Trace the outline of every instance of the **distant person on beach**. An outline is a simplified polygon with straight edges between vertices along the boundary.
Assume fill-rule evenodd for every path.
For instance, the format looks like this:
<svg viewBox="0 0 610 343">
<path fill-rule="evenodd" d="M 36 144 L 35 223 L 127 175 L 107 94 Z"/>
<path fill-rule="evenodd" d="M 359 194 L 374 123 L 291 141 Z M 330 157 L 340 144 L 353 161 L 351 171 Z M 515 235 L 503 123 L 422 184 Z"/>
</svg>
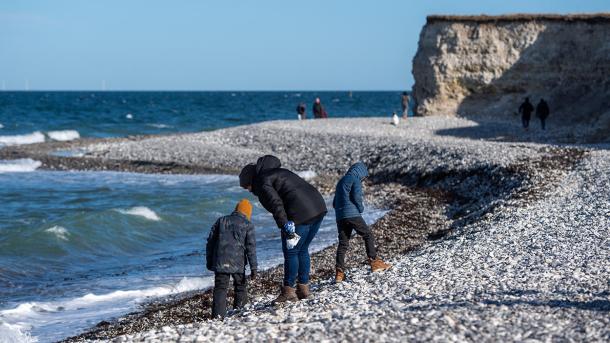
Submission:
<svg viewBox="0 0 610 343">
<path fill-rule="evenodd" d="M 368 171 L 366 165 L 360 161 L 351 166 L 345 175 L 340 180 L 336 186 L 336 190 L 333 202 L 333 206 L 335 210 L 338 232 L 338 236 L 339 242 L 336 255 L 336 271 L 335 282 L 338 283 L 345 281 L 345 255 L 349 247 L 349 241 L 354 231 L 363 238 L 368 259 L 372 272 L 382 271 L 390 268 L 391 266 L 380 259 L 377 254 L 374 236 L 372 232 L 362 217 L 364 209 L 363 200 L 362 182 L 368 175 Z"/>
<path fill-rule="evenodd" d="M 245 272 L 246 263 L 250 264 L 251 279 L 255 279 L 257 275 L 257 264 L 255 230 L 251 222 L 252 204 L 246 199 L 242 199 L 237 205 L 232 214 L 219 218 L 211 229 L 208 238 L 206 248 L 206 255 L 207 269 L 215 273 L 215 283 L 213 293 L 212 318 L 225 318 L 227 310 L 227 295 L 230 279 L 233 278 L 234 292 L 234 308 L 242 308 L 247 302 L 247 282 Z"/>
<path fill-rule="evenodd" d="M 548 104 L 545 100 L 541 98 L 536 108 L 536 116 L 540 119 L 541 123 L 541 127 L 544 131 L 546 127 L 546 120 L 550 114 L 550 110 Z"/>
<path fill-rule="evenodd" d="M 401 96 L 402 116 L 405 120 L 408 116 L 409 106 L 410 98 L 407 92 L 403 92 Z"/>
<path fill-rule="evenodd" d="M 523 127 L 527 132 L 529 125 L 529 123 L 531 118 L 531 114 L 534 110 L 534 109 L 533 105 L 529 102 L 529 97 L 526 97 L 524 102 L 520 105 L 519 110 L 519 111 L 522 115 L 522 123 Z"/>
<path fill-rule="evenodd" d="M 318 119 L 327 118 L 328 118 L 327 112 L 326 111 L 324 107 L 321 103 L 320 98 L 316 98 L 313 106 L 313 110 L 314 118 Z"/>
<path fill-rule="evenodd" d="M 250 191 L 255 195 L 266 210 L 272 213 L 277 226 L 281 231 L 282 248 L 284 259 L 284 277 L 280 295 L 275 299 L 274 303 L 278 303 L 308 298 L 310 294 L 309 287 L 310 263 L 309 246 L 319 229 L 323 219 L 327 212 L 326 204 L 322 196 L 316 188 L 294 173 L 281 167 L 281 162 L 276 156 L 266 155 L 258 159 L 257 164 L 248 164 L 242 170 L 239 176 L 240 186 Z"/>
<path fill-rule="evenodd" d="M 297 107 L 296 109 L 298 117 L 298 120 L 305 120 L 306 118 L 306 106 L 304 103 L 300 103 Z"/>
</svg>

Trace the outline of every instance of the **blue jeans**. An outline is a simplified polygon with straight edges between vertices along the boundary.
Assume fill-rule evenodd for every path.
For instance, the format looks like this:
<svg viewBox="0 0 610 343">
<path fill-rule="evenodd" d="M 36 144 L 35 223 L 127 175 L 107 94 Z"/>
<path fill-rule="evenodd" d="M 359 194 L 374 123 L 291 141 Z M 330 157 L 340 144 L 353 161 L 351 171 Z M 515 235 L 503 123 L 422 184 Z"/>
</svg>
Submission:
<svg viewBox="0 0 610 343">
<path fill-rule="evenodd" d="M 317 233 L 323 220 L 323 217 L 314 222 L 304 225 L 297 225 L 295 229 L 296 233 L 301 237 L 297 245 L 292 249 L 287 249 L 286 241 L 287 239 L 286 235 L 282 229 L 282 249 L 284 257 L 284 276 L 283 285 L 286 286 L 294 287 L 297 280 L 297 277 L 300 284 L 306 284 L 309 282 L 310 266 L 310 257 L 308 249 L 310 244 Z"/>
</svg>

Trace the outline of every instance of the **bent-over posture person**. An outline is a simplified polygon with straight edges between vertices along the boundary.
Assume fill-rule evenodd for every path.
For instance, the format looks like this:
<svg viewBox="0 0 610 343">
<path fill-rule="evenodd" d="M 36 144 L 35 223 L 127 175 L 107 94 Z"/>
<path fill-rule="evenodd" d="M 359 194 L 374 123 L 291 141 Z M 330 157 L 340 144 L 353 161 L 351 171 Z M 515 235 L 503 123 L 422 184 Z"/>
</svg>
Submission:
<svg viewBox="0 0 610 343">
<path fill-rule="evenodd" d="M 323 219 L 327 212 L 326 205 L 322 196 L 316 188 L 291 171 L 281 167 L 280 159 L 269 154 L 258 159 L 256 164 L 250 164 L 244 167 L 239 175 L 240 186 L 247 189 L 257 196 L 263 207 L 272 213 L 277 225 L 281 230 L 282 247 L 284 258 L 284 275 L 281 293 L 274 302 L 295 301 L 309 297 L 310 256 L 308 248 L 319 229 Z M 297 244 L 292 247 L 292 241 L 296 236 L 300 237 Z"/>
<path fill-rule="evenodd" d="M 242 308 L 247 302 L 247 282 L 245 272 L 246 263 L 250 264 L 251 278 L 255 280 L 257 273 L 257 264 L 255 230 L 253 225 L 250 221 L 252 209 L 251 203 L 246 199 L 242 199 L 237 205 L 234 212 L 230 215 L 219 218 L 211 228 L 206 247 L 206 255 L 207 269 L 215 272 L 215 283 L 213 293 L 212 318 L 225 318 L 227 310 L 227 293 L 231 277 L 233 278 L 234 292 L 234 308 Z"/>
<path fill-rule="evenodd" d="M 366 165 L 361 162 L 357 162 L 350 167 L 345 176 L 341 178 L 337 185 L 333 205 L 335 209 L 339 240 L 336 257 L 336 272 L 335 283 L 343 282 L 345 278 L 345 255 L 349 247 L 349 241 L 353 232 L 354 231 L 362 237 L 364 241 L 367 255 L 372 272 L 382 271 L 390 268 L 391 266 L 380 259 L 377 255 L 374 236 L 372 232 L 361 216 L 364 210 L 363 201 L 362 181 L 368 176 L 368 171 Z"/>
</svg>

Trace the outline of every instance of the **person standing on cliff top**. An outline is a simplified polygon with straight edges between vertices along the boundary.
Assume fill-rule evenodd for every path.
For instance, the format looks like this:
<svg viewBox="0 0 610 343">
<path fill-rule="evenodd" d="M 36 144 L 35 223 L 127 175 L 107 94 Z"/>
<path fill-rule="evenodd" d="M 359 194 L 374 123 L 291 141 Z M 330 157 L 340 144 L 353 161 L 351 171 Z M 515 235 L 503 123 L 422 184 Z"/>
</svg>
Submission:
<svg viewBox="0 0 610 343">
<path fill-rule="evenodd" d="M 320 98 L 316 98 L 313 107 L 313 111 L 314 117 L 315 119 L 319 119 L 328 118 L 327 112 L 321 103 Z"/>
<path fill-rule="evenodd" d="M 536 116 L 540 119 L 541 123 L 541 127 L 544 131 L 546 126 L 545 124 L 546 118 L 549 116 L 550 112 L 549 106 L 545 100 L 541 98 L 536 108 Z"/>
<path fill-rule="evenodd" d="M 345 255 L 349 247 L 349 241 L 354 231 L 363 238 L 368 259 L 372 272 L 384 271 L 392 266 L 386 263 L 379 258 L 376 251 L 374 235 L 362 217 L 364 209 L 363 201 L 362 182 L 368 175 L 368 171 L 366 165 L 362 162 L 357 162 L 350 167 L 345 175 L 340 180 L 336 186 L 335 195 L 333 201 L 333 206 L 335 210 L 339 242 L 336 255 L 336 270 L 335 283 L 343 282 L 345 278 Z"/>
<path fill-rule="evenodd" d="M 405 120 L 408 116 L 409 106 L 410 98 L 407 92 L 403 92 L 401 96 L 402 116 Z"/>
<path fill-rule="evenodd" d="M 526 97 L 524 102 L 520 105 L 519 110 L 519 111 L 522 115 L 522 121 L 523 127 L 527 132 L 529 125 L 529 123 L 531 118 L 531 114 L 534 110 L 534 109 L 533 105 L 529 102 L 529 97 Z"/>
</svg>

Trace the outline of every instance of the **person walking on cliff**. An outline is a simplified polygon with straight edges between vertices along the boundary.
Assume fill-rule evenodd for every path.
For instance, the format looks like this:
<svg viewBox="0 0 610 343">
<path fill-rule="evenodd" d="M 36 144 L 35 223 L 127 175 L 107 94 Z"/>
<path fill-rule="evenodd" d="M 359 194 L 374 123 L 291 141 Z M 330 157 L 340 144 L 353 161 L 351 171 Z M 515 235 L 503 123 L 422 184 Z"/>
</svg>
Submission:
<svg viewBox="0 0 610 343">
<path fill-rule="evenodd" d="M 409 108 L 409 104 L 410 98 L 407 92 L 403 92 L 401 96 L 401 100 L 402 114 L 403 119 L 406 119 L 408 116 Z"/>
<path fill-rule="evenodd" d="M 333 202 L 333 206 L 335 210 L 338 232 L 338 236 L 339 242 L 336 255 L 336 271 L 335 282 L 338 283 L 345 281 L 345 255 L 349 247 L 349 241 L 354 231 L 363 238 L 368 259 L 372 272 L 384 271 L 392 266 L 384 262 L 377 256 L 374 235 L 362 217 L 364 209 L 363 200 L 362 182 L 368 175 L 368 171 L 366 165 L 362 162 L 357 162 L 351 166 L 347 172 L 336 185 L 336 190 Z"/>
<path fill-rule="evenodd" d="M 299 103 L 299 104 L 296 109 L 298 118 L 298 120 L 305 120 L 306 118 L 306 105 L 303 103 Z"/>
<path fill-rule="evenodd" d="M 281 231 L 282 248 L 284 259 L 284 276 L 280 295 L 275 299 L 274 304 L 308 298 L 310 294 L 309 288 L 310 268 L 310 257 L 308 249 L 310 244 L 316 235 L 327 212 L 326 204 L 322 196 L 316 188 L 291 171 L 281 167 L 281 162 L 276 156 L 266 155 L 257 160 L 257 164 L 248 164 L 241 171 L 239 177 L 240 186 L 248 190 L 257 196 L 264 208 L 272 214 L 277 226 Z"/>
<path fill-rule="evenodd" d="M 320 98 L 316 98 L 313 107 L 313 111 L 314 117 L 315 119 L 319 119 L 328 118 L 327 112 L 326 111 L 324 107 L 321 103 Z"/>
<path fill-rule="evenodd" d="M 550 110 L 547 102 L 542 98 L 541 98 L 536 108 L 536 116 L 539 118 L 541 122 L 541 126 L 542 130 L 545 130 L 546 126 L 546 120 L 550 113 Z"/>
<path fill-rule="evenodd" d="M 206 268 L 215 273 L 215 283 L 213 293 L 212 318 L 225 318 L 227 311 L 227 295 L 230 279 L 233 278 L 234 292 L 234 308 L 241 308 L 248 302 L 247 291 L 247 282 L 245 272 L 246 263 L 250 265 L 251 279 L 255 279 L 257 275 L 257 266 L 255 228 L 251 222 L 252 204 L 246 199 L 242 199 L 237 205 L 233 213 L 218 219 L 210 230 L 206 246 Z"/>
<path fill-rule="evenodd" d="M 529 123 L 531 118 L 531 114 L 534 110 L 534 109 L 533 105 L 529 102 L 529 97 L 526 97 L 523 103 L 519 106 L 519 111 L 522 115 L 522 123 L 523 127 L 527 132 L 529 125 Z"/>
</svg>

